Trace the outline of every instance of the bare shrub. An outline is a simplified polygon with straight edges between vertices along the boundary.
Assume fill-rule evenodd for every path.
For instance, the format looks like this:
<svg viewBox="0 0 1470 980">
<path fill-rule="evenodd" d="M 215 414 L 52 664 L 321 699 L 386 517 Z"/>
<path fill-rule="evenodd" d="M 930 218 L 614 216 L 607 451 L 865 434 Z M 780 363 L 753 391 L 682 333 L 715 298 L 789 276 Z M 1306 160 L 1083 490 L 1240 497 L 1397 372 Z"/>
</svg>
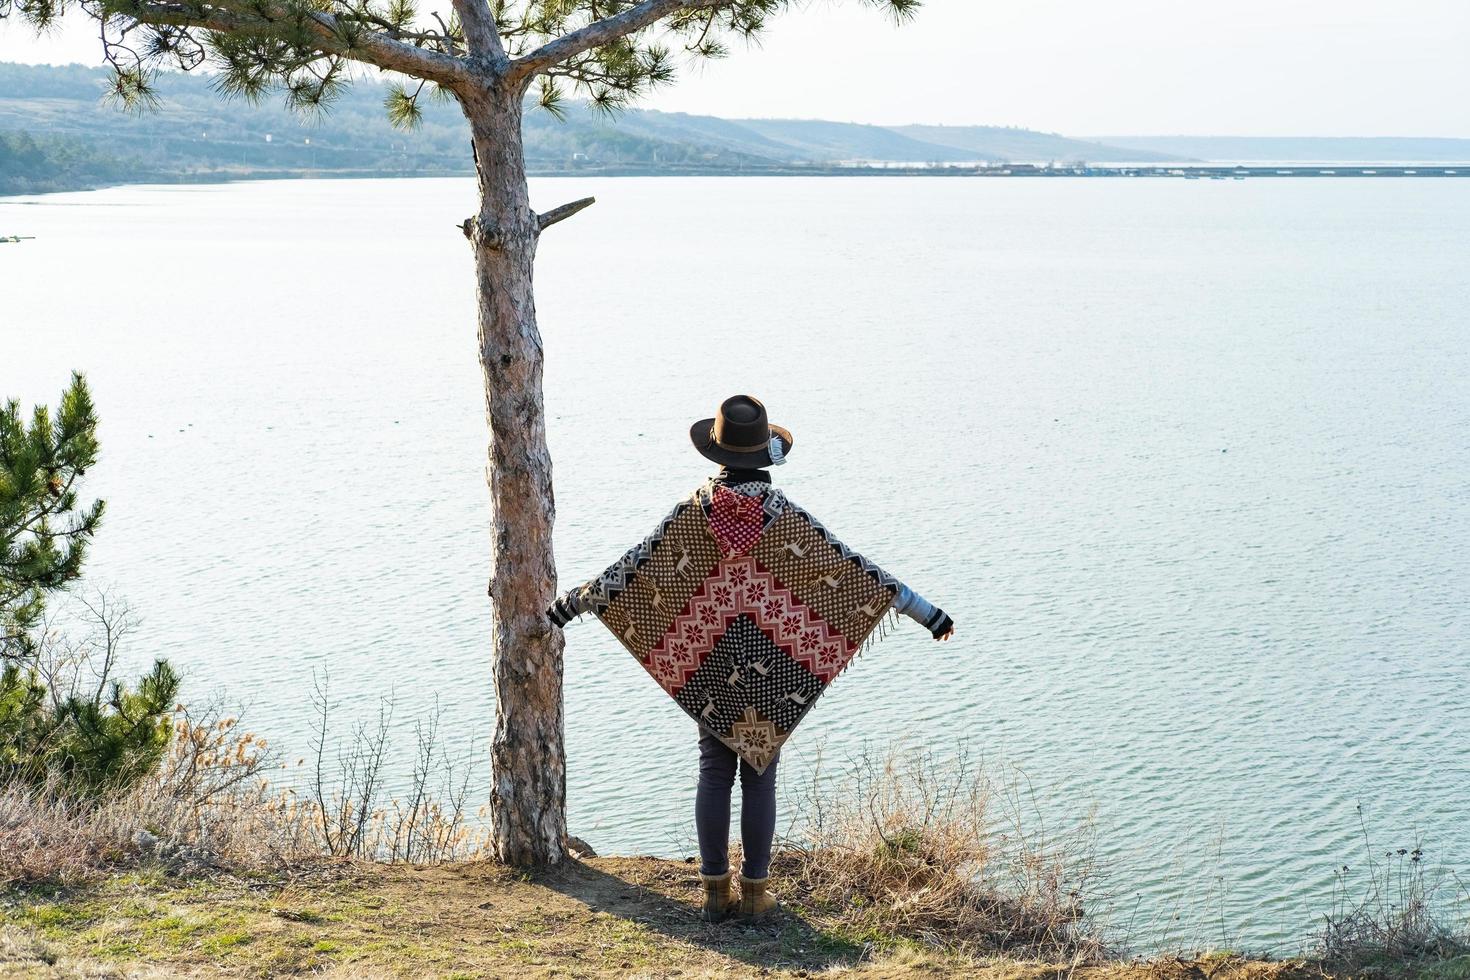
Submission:
<svg viewBox="0 0 1470 980">
<path fill-rule="evenodd" d="M 37 635 L 34 654 L 25 661 L 35 668 L 45 684 L 52 707 L 58 707 L 69 699 L 79 698 L 95 705 L 101 704 L 111 683 L 122 643 L 140 625 L 127 601 L 106 588 L 97 588 L 86 594 L 77 593 L 71 597 L 75 607 L 66 617 L 71 628 L 62 628 L 57 617 L 47 611 Z"/>
<path fill-rule="evenodd" d="M 439 727 L 442 714 L 437 698 L 432 715 L 415 723 L 416 753 L 408 799 L 392 801 L 392 818 L 384 821 L 385 833 L 377 848 L 387 860 L 426 864 L 485 854 L 486 841 L 473 833 L 467 822 L 466 809 L 474 773 L 473 761 L 476 743 L 473 737 L 461 758 L 448 756 L 439 739 Z"/>
<path fill-rule="evenodd" d="M 176 709 L 174 737 L 169 752 L 157 772 L 129 795 L 132 803 L 147 818 L 144 829 L 159 840 L 159 850 L 192 848 L 200 860 L 241 868 L 261 869 L 276 867 L 316 852 L 306 824 L 309 816 L 290 794 L 275 788 L 270 777 L 282 768 L 280 759 L 264 739 L 241 727 L 239 717 L 230 715 L 217 699 L 196 710 L 180 706 Z"/>
<path fill-rule="evenodd" d="M 773 865 L 783 880 L 783 899 L 838 924 L 850 936 L 882 944 L 900 936 L 970 955 L 1004 952 L 1055 961 L 1090 962 L 1104 956 L 1103 943 L 1085 918 L 1083 897 L 1093 870 L 1090 820 L 1071 835 L 1049 836 L 1030 830 L 1022 819 L 1027 790 L 1019 778 L 997 783 L 964 756 L 942 763 L 930 752 L 910 756 L 895 748 L 877 759 L 866 751 L 848 763 L 835 781 L 824 779 L 820 760 L 798 806 L 797 831 L 786 835 Z"/>
<path fill-rule="evenodd" d="M 331 728 L 331 705 L 328 676 L 314 676 L 312 700 L 317 722 L 312 738 L 314 766 L 311 806 L 315 812 L 315 823 L 323 850 L 332 856 L 361 857 L 370 856 L 369 833 L 383 817 L 377 805 L 381 787 L 382 769 L 394 707 L 391 698 L 381 699 L 375 727 L 361 720 L 354 727 L 352 740 L 344 746 L 340 741 L 334 747 L 335 776 L 330 770 L 333 762 L 328 759 L 327 749 Z"/>
<path fill-rule="evenodd" d="M 314 765 L 308 801 L 304 804 L 319 851 L 327 855 L 393 862 L 429 864 L 481 856 L 486 853 L 486 837 L 470 828 L 466 808 L 474 777 L 474 739 L 461 756 L 450 756 L 441 742 L 439 728 L 442 715 L 437 703 L 428 717 L 415 722 L 416 753 L 405 795 L 385 799 L 384 763 L 388 753 L 395 704 L 391 696 L 381 699 L 374 721 L 356 721 L 346 742 L 332 739 L 332 705 L 327 677 L 316 678 L 312 697 L 317 720 L 312 739 Z"/>
<path fill-rule="evenodd" d="M 202 813 L 205 809 L 234 795 L 245 785 L 260 782 L 266 772 L 279 767 L 278 757 L 269 752 L 266 740 L 239 728 L 240 718 L 228 716 L 219 701 L 213 701 L 194 711 L 180 704 L 175 711 L 174 737 L 156 778 L 158 790 Z"/>
<path fill-rule="evenodd" d="M 1470 956 L 1470 935 L 1465 914 L 1470 908 L 1470 892 L 1452 872 L 1427 867 L 1421 841 L 1416 840 L 1413 847 L 1401 847 L 1380 852 L 1371 841 L 1359 805 L 1358 812 L 1367 857 L 1357 873 L 1349 864 L 1336 869 L 1332 909 L 1325 917 L 1316 952 L 1326 962 L 1355 975 L 1402 972 L 1405 968 Z"/>
</svg>

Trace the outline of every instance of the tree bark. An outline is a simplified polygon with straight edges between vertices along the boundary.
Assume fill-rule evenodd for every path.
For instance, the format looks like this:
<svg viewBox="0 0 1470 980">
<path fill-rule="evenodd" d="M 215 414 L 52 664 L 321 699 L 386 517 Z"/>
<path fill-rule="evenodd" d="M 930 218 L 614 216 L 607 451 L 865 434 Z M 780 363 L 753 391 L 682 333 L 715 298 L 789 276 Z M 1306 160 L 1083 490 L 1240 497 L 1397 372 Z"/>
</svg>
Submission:
<svg viewBox="0 0 1470 980">
<path fill-rule="evenodd" d="M 542 380 L 543 352 L 533 301 L 533 264 L 539 230 L 537 215 L 531 210 L 523 156 L 521 125 L 523 85 L 499 79 L 457 93 L 470 125 L 478 173 L 480 211 L 464 227 L 474 250 L 478 292 L 478 336 L 490 437 L 487 475 L 492 501 L 492 564 L 489 592 L 492 605 L 492 662 L 497 718 L 492 750 L 491 818 L 493 847 L 500 861 L 523 867 L 558 863 L 565 854 L 565 762 L 563 744 L 562 637 L 543 614 L 554 598 L 556 580 L 552 539 L 554 508 L 551 461 L 546 442 Z"/>
</svg>

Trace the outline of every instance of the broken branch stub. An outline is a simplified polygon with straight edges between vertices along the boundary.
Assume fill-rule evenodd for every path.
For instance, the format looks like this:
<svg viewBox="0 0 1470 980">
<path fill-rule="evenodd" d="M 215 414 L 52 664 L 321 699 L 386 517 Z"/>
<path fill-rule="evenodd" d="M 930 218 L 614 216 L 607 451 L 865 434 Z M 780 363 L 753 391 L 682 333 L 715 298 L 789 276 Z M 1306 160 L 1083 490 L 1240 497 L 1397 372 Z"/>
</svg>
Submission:
<svg viewBox="0 0 1470 980">
<path fill-rule="evenodd" d="M 541 230 L 572 216 L 595 203 L 595 197 L 587 197 L 554 208 L 547 212 L 538 215 L 538 225 Z"/>
</svg>

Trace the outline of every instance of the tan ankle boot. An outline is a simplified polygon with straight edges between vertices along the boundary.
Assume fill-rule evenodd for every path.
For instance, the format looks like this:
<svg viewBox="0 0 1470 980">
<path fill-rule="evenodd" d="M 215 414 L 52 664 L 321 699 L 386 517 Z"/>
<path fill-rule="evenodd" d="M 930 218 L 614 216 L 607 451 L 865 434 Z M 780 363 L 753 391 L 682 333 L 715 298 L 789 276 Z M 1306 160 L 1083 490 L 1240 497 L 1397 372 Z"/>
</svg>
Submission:
<svg viewBox="0 0 1470 980">
<path fill-rule="evenodd" d="M 776 898 L 767 892 L 768 878 L 752 879 L 741 874 L 741 891 L 739 907 L 739 914 L 746 918 L 757 918 L 775 909 L 778 904 Z"/>
<path fill-rule="evenodd" d="M 702 920 L 708 922 L 719 922 L 728 916 L 734 904 L 732 889 L 732 873 L 728 871 L 722 875 L 716 876 L 701 875 L 704 897 L 701 915 Z"/>
</svg>

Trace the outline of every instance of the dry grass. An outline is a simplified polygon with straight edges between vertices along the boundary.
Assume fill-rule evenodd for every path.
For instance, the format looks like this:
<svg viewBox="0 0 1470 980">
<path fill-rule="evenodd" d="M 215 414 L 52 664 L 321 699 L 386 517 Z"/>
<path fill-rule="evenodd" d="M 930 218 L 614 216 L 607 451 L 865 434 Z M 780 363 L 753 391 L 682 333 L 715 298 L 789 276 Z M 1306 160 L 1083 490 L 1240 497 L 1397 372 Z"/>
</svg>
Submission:
<svg viewBox="0 0 1470 980">
<path fill-rule="evenodd" d="M 176 712 L 174 739 L 160 768 L 127 790 L 97 801 L 77 799 L 54 787 L 32 788 L 16 781 L 0 787 L 0 886 L 27 886 L 42 883 L 75 884 L 102 870 L 142 857 L 156 858 L 179 867 L 196 869 L 222 865 L 244 869 L 276 866 L 316 854 L 303 813 L 271 788 L 265 775 L 276 765 L 265 741 L 238 729 L 236 722 L 212 708 L 195 715 L 181 708 Z"/>
<path fill-rule="evenodd" d="M 917 942 L 928 947 L 976 955 L 1000 953 L 1051 962 L 1094 963 L 1107 957 L 1103 939 L 1085 917 L 1083 896 L 1092 878 L 1091 823 L 1086 822 L 1070 835 L 1049 838 L 1027 827 L 1022 817 L 1026 796 L 1017 779 L 998 784 L 986 771 L 972 768 L 965 757 L 941 764 L 930 754 L 910 755 L 893 750 L 881 759 L 860 755 L 829 786 L 819 771 L 803 803 L 798 832 L 788 838 L 773 865 L 791 902 L 834 919 L 849 935 L 877 943 Z"/>
<path fill-rule="evenodd" d="M 1316 952 L 1328 966 L 1354 976 L 1373 977 L 1409 976 L 1470 978 L 1470 892 L 1457 876 L 1447 870 L 1427 868 L 1422 844 L 1381 851 L 1373 847 L 1364 825 L 1363 836 L 1366 858 L 1356 871 L 1346 864 L 1336 872 L 1333 907 L 1325 919 Z"/>
<path fill-rule="evenodd" d="M 355 729 L 349 743 L 319 750 L 317 776 L 306 796 L 270 782 L 282 767 L 264 739 L 245 731 L 216 705 L 199 712 L 176 709 L 173 742 L 160 768 L 129 788 L 97 800 L 79 800 L 53 787 L 32 788 L 16 781 L 0 785 L 0 888 L 51 883 L 72 886 L 107 870 L 150 859 L 184 874 L 212 869 L 270 872 L 324 856 L 430 863 L 469 858 L 485 852 L 484 833 L 468 827 L 464 807 L 470 779 L 442 757 L 435 726 L 420 726 L 418 759 L 406 800 L 380 799 L 384 730 Z M 321 736 L 325 744 L 330 734 L 323 701 Z"/>
</svg>

